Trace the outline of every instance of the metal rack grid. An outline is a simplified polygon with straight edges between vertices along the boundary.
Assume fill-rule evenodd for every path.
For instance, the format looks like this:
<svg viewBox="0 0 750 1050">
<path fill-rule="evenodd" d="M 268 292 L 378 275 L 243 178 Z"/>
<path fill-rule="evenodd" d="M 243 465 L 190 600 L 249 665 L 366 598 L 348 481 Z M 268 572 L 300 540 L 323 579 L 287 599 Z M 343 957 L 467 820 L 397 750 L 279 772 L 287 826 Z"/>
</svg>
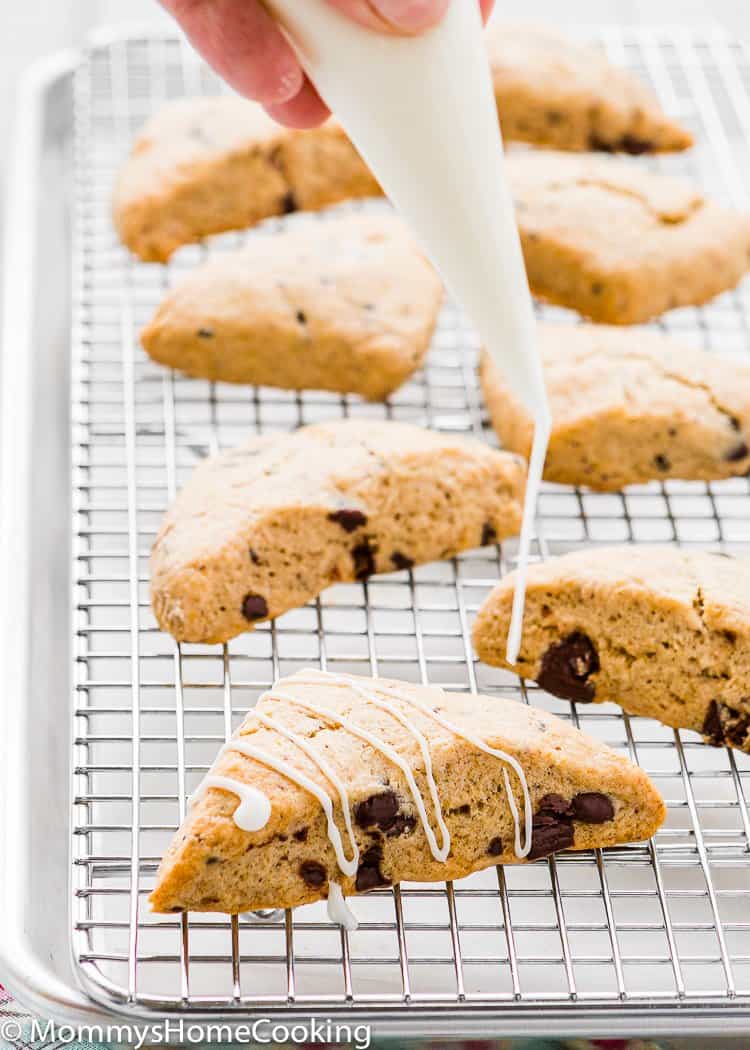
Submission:
<svg viewBox="0 0 750 1050">
<path fill-rule="evenodd" d="M 747 895 L 750 890 L 750 760 L 607 705 L 574 707 L 475 660 L 469 637 L 470 620 L 494 581 L 512 562 L 513 544 L 469 553 L 450 561 L 330 589 L 318 600 L 222 647 L 176 645 L 156 628 L 148 603 L 147 554 L 163 509 L 200 458 L 247 435 L 344 415 L 409 420 L 490 439 L 476 378 L 476 339 L 456 310 L 446 305 L 426 367 L 382 406 L 313 391 L 301 394 L 208 384 L 161 370 L 139 349 L 137 334 L 168 286 L 206 254 L 234 247 L 247 235 L 232 234 L 183 251 L 166 267 L 137 263 L 117 243 L 108 214 L 113 179 L 138 125 L 168 97 L 217 90 L 211 76 L 176 39 L 143 36 L 93 48 L 75 73 L 74 291 L 75 703 L 73 846 L 73 950 L 79 976 L 91 998 L 146 1013 L 323 1010 L 335 1018 L 363 1006 L 374 1020 L 406 1005 L 451 1010 L 449 1023 L 459 1033 L 473 1008 L 490 1004 L 500 1011 L 574 1009 L 576 1004 L 623 1010 L 691 1004 L 750 1008 Z M 453 885 L 406 885 L 357 899 L 360 928 L 351 935 L 329 925 L 322 904 L 249 920 L 211 915 L 153 916 L 144 902 L 159 859 L 183 813 L 187 795 L 254 700 L 276 677 L 309 665 L 390 676 L 519 698 L 570 719 L 646 767 L 669 802 L 668 822 L 653 842 L 600 852 L 562 855 L 530 866 L 490 869 Z M 650 80 L 668 110 L 693 128 L 699 144 L 689 155 L 641 162 L 687 172 L 728 203 L 747 204 L 742 173 L 750 169 L 750 51 L 712 30 L 699 38 L 671 30 L 590 32 L 615 60 Z M 584 543 L 664 541 L 740 550 L 750 548 L 750 483 L 739 479 L 714 484 L 666 482 L 603 495 L 546 484 L 539 507 L 540 556 Z M 701 310 L 675 310 L 660 324 L 687 341 L 740 358 L 750 350 L 750 283 Z M 545 316 L 573 323 L 566 311 L 544 309 Z M 278 221 L 249 236 L 272 235 Z"/>
</svg>

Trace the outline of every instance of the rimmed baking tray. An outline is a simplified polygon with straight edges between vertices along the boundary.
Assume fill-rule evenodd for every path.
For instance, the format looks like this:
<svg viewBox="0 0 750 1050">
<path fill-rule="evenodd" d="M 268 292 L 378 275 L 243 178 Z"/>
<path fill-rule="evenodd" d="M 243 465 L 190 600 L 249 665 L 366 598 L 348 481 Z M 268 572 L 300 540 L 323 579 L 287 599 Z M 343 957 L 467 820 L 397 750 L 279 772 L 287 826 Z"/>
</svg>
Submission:
<svg viewBox="0 0 750 1050">
<path fill-rule="evenodd" d="M 476 662 L 469 641 L 470 619 L 498 575 L 513 563 L 513 544 L 360 584 L 332 588 L 318 601 L 223 647 L 176 646 L 156 629 L 148 606 L 147 555 L 160 514 L 199 458 L 248 434 L 349 414 L 406 419 L 490 439 L 476 379 L 476 339 L 454 308 L 446 304 L 426 368 L 382 407 L 332 395 L 232 388 L 183 379 L 157 368 L 138 347 L 137 334 L 168 285 L 207 253 L 228 250 L 248 235 L 232 235 L 181 251 L 167 267 L 139 264 L 118 245 L 108 216 L 112 180 L 137 126 L 168 97 L 217 90 L 213 79 L 176 38 L 142 31 L 96 40 L 85 53 L 64 55 L 34 70 L 24 84 L 10 183 L 6 257 L 3 394 L 3 729 L 2 980 L 32 1011 L 81 1022 L 169 1018 L 325 1018 L 371 1022 L 377 1035 L 462 1035 L 746 1031 L 750 1025 L 750 871 L 749 760 L 607 706 L 575 708 Z M 571 719 L 639 761 L 653 775 L 671 806 L 668 824 L 652 843 L 484 872 L 454 885 L 407 885 L 357 901 L 360 929 L 349 936 L 330 926 L 320 905 L 250 920 L 207 915 L 151 916 L 144 903 L 158 861 L 192 788 L 227 734 L 273 678 L 306 665 L 387 675 L 516 697 Z M 691 125 L 700 144 L 687 155 L 642 163 L 691 174 L 718 198 L 743 206 L 750 149 L 750 55 L 746 46 L 711 28 L 699 34 L 668 29 L 587 31 L 615 60 L 650 80 L 668 110 Z M 585 543 L 662 541 L 740 551 L 750 548 L 750 484 L 739 479 L 710 485 L 667 482 L 602 496 L 547 484 L 539 507 L 539 557 Z M 673 311 L 661 325 L 686 340 L 740 359 L 750 352 L 748 283 L 702 310 Z M 562 323 L 576 320 L 562 311 L 544 310 Z M 277 222 L 249 235 L 273 235 Z"/>
</svg>

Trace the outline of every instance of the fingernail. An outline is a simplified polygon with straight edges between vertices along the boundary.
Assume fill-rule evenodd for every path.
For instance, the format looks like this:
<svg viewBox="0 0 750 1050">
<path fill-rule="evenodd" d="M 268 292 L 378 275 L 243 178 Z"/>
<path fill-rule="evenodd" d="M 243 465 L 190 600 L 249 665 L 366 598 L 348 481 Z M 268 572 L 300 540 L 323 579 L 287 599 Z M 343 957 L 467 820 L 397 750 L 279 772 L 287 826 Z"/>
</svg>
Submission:
<svg viewBox="0 0 750 1050">
<path fill-rule="evenodd" d="M 371 0 L 372 6 L 377 10 L 378 14 L 395 28 L 407 32 L 418 32 L 426 29 L 436 24 L 443 16 L 447 8 L 449 0 Z"/>
</svg>

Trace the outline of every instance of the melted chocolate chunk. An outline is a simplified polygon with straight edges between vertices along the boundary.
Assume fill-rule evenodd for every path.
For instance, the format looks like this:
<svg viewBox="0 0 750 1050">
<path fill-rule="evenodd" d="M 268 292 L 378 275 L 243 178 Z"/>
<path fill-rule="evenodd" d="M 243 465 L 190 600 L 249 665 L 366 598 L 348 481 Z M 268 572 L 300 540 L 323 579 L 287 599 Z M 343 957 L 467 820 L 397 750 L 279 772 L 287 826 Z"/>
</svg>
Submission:
<svg viewBox="0 0 750 1050">
<path fill-rule="evenodd" d="M 213 338 L 215 334 L 213 329 L 206 327 L 202 327 L 197 330 L 197 337 L 204 339 L 208 339 Z"/>
<path fill-rule="evenodd" d="M 653 151 L 654 145 L 652 141 L 639 138 L 631 134 L 624 134 L 619 142 L 619 147 L 624 152 L 633 155 L 639 155 Z"/>
<path fill-rule="evenodd" d="M 309 829 L 308 827 L 304 827 L 299 829 L 293 833 L 293 837 L 296 841 L 300 842 L 304 842 L 307 840 Z"/>
<path fill-rule="evenodd" d="M 290 214 L 299 210 L 299 206 L 295 196 L 292 191 L 288 191 L 281 200 L 281 209 L 283 214 Z"/>
<path fill-rule="evenodd" d="M 242 604 L 242 614 L 244 618 L 250 622 L 268 617 L 268 608 L 266 600 L 262 596 L 252 593 L 248 593 L 244 598 Z"/>
<path fill-rule="evenodd" d="M 296 313 L 296 318 L 297 322 L 301 325 L 307 325 L 307 317 L 304 311 L 298 309 Z"/>
<path fill-rule="evenodd" d="M 391 827 L 385 832 L 387 837 L 391 838 L 412 833 L 416 827 L 417 823 L 416 817 L 404 814 L 398 814 L 395 819 Z"/>
<path fill-rule="evenodd" d="M 312 888 L 318 888 L 326 882 L 327 878 L 326 870 L 323 865 L 316 861 L 312 860 L 302 862 L 300 866 L 299 871 L 300 875 L 306 884 Z"/>
<path fill-rule="evenodd" d="M 593 643 L 584 633 L 576 631 L 548 649 L 542 658 L 540 673 L 537 678 L 538 684 L 548 692 L 560 698 L 583 702 L 593 701 L 595 694 L 595 684 L 589 681 L 589 677 L 600 670 L 599 656 Z"/>
<path fill-rule="evenodd" d="M 385 832 L 392 827 L 397 816 L 399 808 L 399 803 L 394 791 L 383 791 L 357 804 L 354 811 L 355 821 L 361 827 L 365 828 L 376 826 Z"/>
<path fill-rule="evenodd" d="M 546 794 L 539 802 L 537 814 L 555 817 L 562 817 L 571 818 L 573 814 L 572 804 L 562 796 L 554 793 Z"/>
<path fill-rule="evenodd" d="M 605 794 L 597 792 L 583 792 L 575 795 L 572 801 L 572 807 L 574 819 L 588 824 L 599 824 L 612 820 L 615 815 L 614 806 L 611 799 Z"/>
<path fill-rule="evenodd" d="M 358 892 L 363 892 L 377 887 L 391 885 L 382 873 L 380 867 L 382 860 L 382 850 L 380 846 L 374 844 L 361 857 L 357 872 L 355 885 Z"/>
<path fill-rule="evenodd" d="M 503 852 L 503 844 L 502 839 L 498 836 L 491 839 L 487 847 L 487 854 L 491 856 L 500 856 Z"/>
<path fill-rule="evenodd" d="M 707 742 L 715 746 L 728 744 L 750 753 L 750 715 L 717 701 L 712 701 L 708 709 L 702 729 L 702 733 Z"/>
<path fill-rule="evenodd" d="M 534 818 L 532 837 L 532 845 L 528 856 L 528 860 L 537 860 L 563 849 L 569 848 L 574 843 L 574 830 L 572 824 L 566 820 L 557 820 L 553 817 Z"/>
<path fill-rule="evenodd" d="M 495 543 L 497 539 L 497 533 L 495 528 L 490 522 L 485 522 L 482 529 L 480 546 L 486 546 Z"/>
<path fill-rule="evenodd" d="M 725 454 L 724 459 L 728 462 L 738 462 L 746 458 L 750 453 L 750 448 L 746 442 L 742 441 L 737 444 Z"/>
<path fill-rule="evenodd" d="M 655 467 L 662 472 L 667 472 L 671 467 L 671 462 L 667 456 L 661 453 L 654 456 L 653 460 Z"/>
<path fill-rule="evenodd" d="M 363 525 L 367 524 L 367 517 L 362 511 L 355 509 L 343 509 L 329 513 L 328 519 L 338 524 L 348 533 L 352 532 Z"/>
<path fill-rule="evenodd" d="M 220 858 L 216 856 L 207 857 L 205 862 L 206 866 L 212 866 L 221 862 Z"/>
<path fill-rule="evenodd" d="M 414 560 L 410 558 L 398 551 L 394 551 L 391 555 L 391 562 L 397 570 L 407 570 L 412 568 L 414 564 Z"/>
<path fill-rule="evenodd" d="M 373 546 L 367 537 L 360 543 L 354 547 L 351 553 L 354 564 L 355 579 L 364 580 L 376 572 L 375 560 L 374 556 L 377 548 Z"/>
</svg>

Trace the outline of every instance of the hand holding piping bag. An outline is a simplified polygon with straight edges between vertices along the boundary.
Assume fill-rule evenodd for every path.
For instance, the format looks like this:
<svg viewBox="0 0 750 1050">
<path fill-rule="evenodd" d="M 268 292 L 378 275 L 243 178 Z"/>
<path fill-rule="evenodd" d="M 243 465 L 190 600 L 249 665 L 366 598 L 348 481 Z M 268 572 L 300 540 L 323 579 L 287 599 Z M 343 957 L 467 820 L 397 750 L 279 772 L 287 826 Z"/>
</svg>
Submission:
<svg viewBox="0 0 750 1050">
<path fill-rule="evenodd" d="M 262 104 L 274 119 L 291 127 L 311 127 L 319 124 L 328 116 L 328 109 L 303 71 L 295 53 L 261 0 L 161 0 L 162 5 L 175 17 L 194 46 L 218 74 L 239 93 Z M 443 18 L 450 0 L 327 0 L 331 5 L 354 20 L 377 32 L 412 35 L 428 30 Z M 495 0 L 473 0 L 479 4 L 485 21 L 489 15 Z"/>
</svg>

